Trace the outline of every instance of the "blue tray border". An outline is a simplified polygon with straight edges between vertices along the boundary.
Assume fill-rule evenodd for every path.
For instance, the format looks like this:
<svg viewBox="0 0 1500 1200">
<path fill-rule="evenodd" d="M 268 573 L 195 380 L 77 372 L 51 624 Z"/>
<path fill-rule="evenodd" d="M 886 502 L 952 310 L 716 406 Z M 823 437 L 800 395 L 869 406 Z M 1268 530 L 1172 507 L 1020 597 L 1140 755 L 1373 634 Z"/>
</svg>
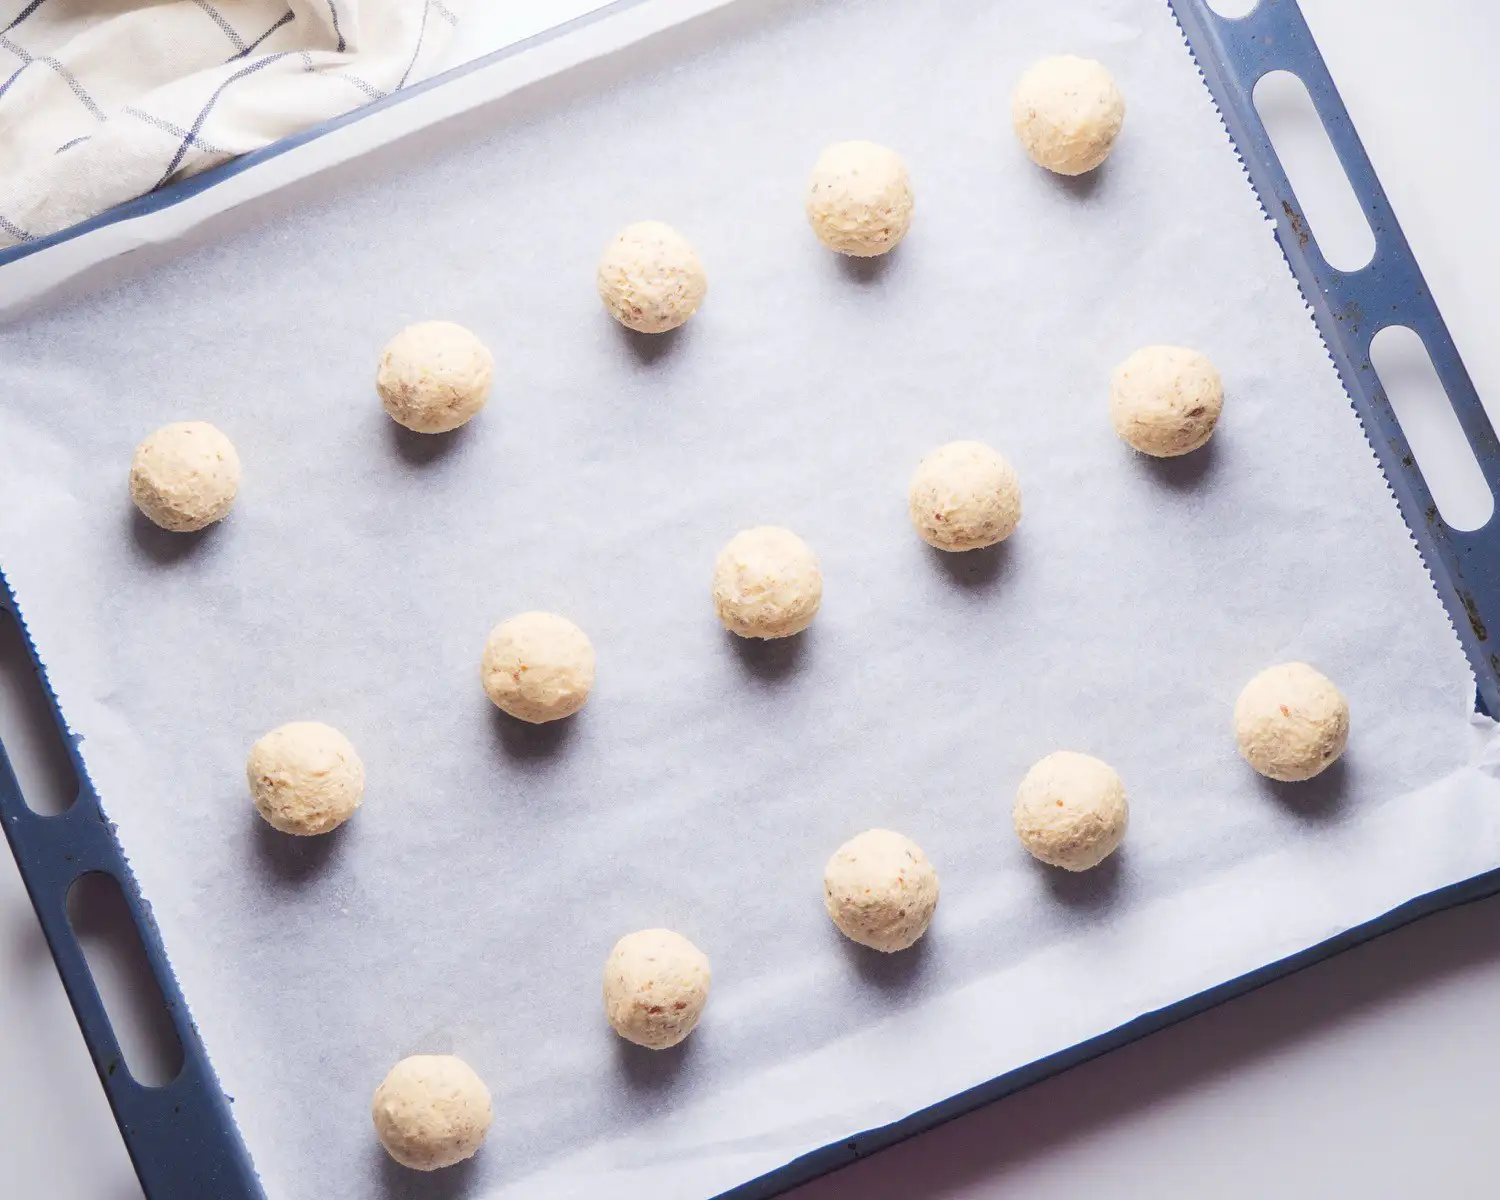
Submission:
<svg viewBox="0 0 1500 1200">
<path fill-rule="evenodd" d="M 1370 358 L 1371 340 L 1388 325 L 1405 325 L 1420 336 L 1493 497 L 1500 492 L 1500 443 L 1296 1 L 1266 0 L 1240 19 L 1218 18 L 1203 0 L 1169 0 L 1265 210 L 1275 222 L 1278 241 L 1313 315 L 1370 443 L 1475 672 L 1480 712 L 1500 712 L 1500 650 L 1490 632 L 1500 632 L 1500 520 L 1469 531 L 1454 529 L 1442 519 Z M 1348 272 L 1332 268 L 1322 253 L 1255 108 L 1253 94 L 1257 80 L 1272 71 L 1287 71 L 1302 79 L 1376 238 L 1373 256 L 1365 266 Z"/>
<path fill-rule="evenodd" d="M 87 771 L 76 738 L 68 728 L 7 579 L 0 572 L 0 620 L 15 621 L 65 747 L 79 789 L 74 803 L 62 813 L 42 816 L 28 807 L 4 746 L 0 743 L 0 819 L 65 989 L 145 1195 L 151 1200 L 265 1200 L 252 1164 L 179 987 L 147 902 L 141 893 Z M 67 896 L 75 881 L 89 873 L 107 874 L 118 884 L 159 987 L 184 1059 L 176 1077 L 163 1086 L 144 1086 L 131 1075 L 67 913 Z"/>
<path fill-rule="evenodd" d="M 1500 652 L 1489 632 L 1500 627 L 1500 521 L 1466 532 L 1445 525 L 1370 361 L 1370 340 L 1388 324 L 1404 324 L 1421 336 L 1493 495 L 1500 487 L 1500 444 L 1295 0 L 1263 0 L 1243 18 L 1218 17 L 1204 0 L 1168 0 L 1264 208 L 1274 221 L 1279 242 L 1474 669 L 1480 711 L 1500 712 Z M 266 1200 L 180 989 L 151 915 L 103 809 L 5 576 L 0 572 L 0 613 L 15 619 L 80 783 L 77 801 L 65 813 L 42 817 L 28 808 L 4 748 L 0 744 L 0 819 L 146 1196 L 151 1200 Z M 961 1093 L 893 1124 L 832 1144 L 723 1194 L 721 1200 L 763 1200 L 1429 914 L 1500 893 L 1500 869 L 1421 896 L 1362 926 Z M 65 910 L 68 891 L 80 875 L 105 872 L 120 884 L 183 1049 L 183 1067 L 175 1079 L 160 1087 L 144 1087 L 131 1077 Z M 1369 219 L 1377 247 L 1370 263 L 1356 271 L 1338 272 L 1325 261 L 1253 105 L 1254 83 L 1275 69 L 1301 77 Z M 168 207 L 280 154 L 418 93 L 639 3 L 618 2 L 321 126 L 137 200 L 66 231 L 0 251 L 0 267 L 104 226 Z"/>
</svg>

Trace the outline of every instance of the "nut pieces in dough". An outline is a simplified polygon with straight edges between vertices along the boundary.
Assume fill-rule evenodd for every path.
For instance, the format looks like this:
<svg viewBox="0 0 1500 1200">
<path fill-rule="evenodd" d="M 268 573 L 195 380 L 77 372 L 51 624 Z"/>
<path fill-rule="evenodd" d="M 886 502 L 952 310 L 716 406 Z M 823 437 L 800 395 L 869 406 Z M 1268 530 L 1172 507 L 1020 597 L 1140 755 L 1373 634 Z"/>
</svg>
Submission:
<svg viewBox="0 0 1500 1200">
<path fill-rule="evenodd" d="M 909 229 L 914 202 L 907 165 L 893 149 L 867 141 L 848 141 L 829 146 L 817 161 L 809 185 L 805 205 L 807 217 L 817 237 L 830 248 L 848 256 L 869 257 L 886 254 L 901 241 Z"/>
<path fill-rule="evenodd" d="M 303 836 L 324 834 L 344 823 L 360 805 L 365 782 L 364 765 L 351 743 L 340 731 L 320 722 L 291 722 L 268 732 L 253 745 L 246 763 L 247 782 L 257 811 L 271 825 L 281 832 Z"/>
<path fill-rule="evenodd" d="M 789 530 L 771 525 L 744 530 L 729 541 L 717 557 L 713 574 L 712 593 L 716 613 L 727 629 L 741 637 L 769 639 L 791 636 L 806 629 L 817 614 L 822 598 L 822 578 L 816 557 L 804 541 Z"/>
<path fill-rule="evenodd" d="M 171 532 L 195 532 L 225 517 L 232 507 L 241 479 L 242 467 L 234 446 L 220 430 L 205 421 L 171 423 L 155 431 L 135 449 L 129 476 L 130 494 L 137 508 L 156 525 Z"/>
<path fill-rule="evenodd" d="M 1213 433 L 1223 408 L 1223 390 L 1220 375 L 1210 359 L 1199 353 L 1182 347 L 1151 345 L 1136 351 L 1115 369 L 1111 380 L 1110 401 L 1111 420 L 1117 435 L 1136 450 L 1155 457 L 1175 457 L 1203 447 Z"/>
<path fill-rule="evenodd" d="M 1098 865 L 1117 848 L 1128 828 L 1128 803 L 1122 779 L 1109 765 L 1095 757 L 1071 751 L 1060 751 L 1045 756 L 1030 769 L 1019 786 L 1013 812 L 1014 828 L 1024 847 L 1039 861 L 1071 871 L 1083 871 Z"/>
<path fill-rule="evenodd" d="M 398 423 L 415 432 L 431 434 L 449 432 L 465 424 L 485 406 L 492 382 L 494 361 L 490 351 L 467 328 L 448 321 L 427 321 L 404 328 L 386 344 L 378 364 L 376 386 L 385 411 Z"/>
<path fill-rule="evenodd" d="M 999 453 L 979 441 L 958 441 L 942 446 L 922 459 L 909 486 L 909 512 L 914 527 L 923 540 L 940 550 L 954 552 L 990 547 L 1011 535 L 1022 516 L 1021 488 L 1015 471 Z"/>
<path fill-rule="evenodd" d="M 1270 667 L 1254 677 L 1241 691 L 1234 708 L 1236 738 L 1241 755 L 1261 774 L 1278 781 L 1290 782 L 1311 779 L 1332 765 L 1345 751 L 1351 723 L 1347 700 L 1328 678 L 1304 662 L 1291 662 Z"/>
<path fill-rule="evenodd" d="M 595 678 L 595 653 L 588 636 L 568 619 L 546 612 L 526 612 L 500 623 L 489 634 L 482 657 L 481 678 L 486 695 L 499 708 L 522 721 L 539 724 L 571 716 L 585 705 Z"/>
<path fill-rule="evenodd" d="M 376 1089 L 372 1103 L 372 1119 L 380 1142 L 391 1157 L 402 1166 L 423 1171 L 439 1170 L 470 1158 L 479 1150 L 492 1120 L 491 1095 L 482 1080 L 464 1061 L 451 1055 L 416 1055 L 400 1060 Z"/>
<path fill-rule="evenodd" d="M 634 1044 L 657 1050 L 673 1047 L 685 1039 L 697 1025 L 705 1006 L 712 977 L 708 957 L 681 934 L 665 929 L 649 929 L 626 935 L 617 942 L 606 962 L 603 979 L 603 997 L 607 1020 L 618 1035 Z"/>
<path fill-rule="evenodd" d="M 644 221 L 627 226 L 606 249 L 597 268 L 597 288 L 603 304 L 613 318 L 626 327 L 640 333 L 654 334 L 667 332 L 684 324 L 699 308 L 707 291 L 706 273 L 697 252 L 684 236 L 662 221 Z"/>
<path fill-rule="evenodd" d="M 871 829 L 854 837 L 838 848 L 826 864 L 824 876 L 825 905 L 832 920 L 842 933 L 859 944 L 887 954 L 903 950 L 917 942 L 927 931 L 939 900 L 939 876 L 921 849 L 906 836 L 883 829 Z"/>
<path fill-rule="evenodd" d="M 1040 166 L 1063 176 L 1078 176 L 1096 168 L 1108 157 L 1125 118 L 1125 101 L 1108 69 L 1095 61 L 1068 55 L 1044 59 L 1025 71 L 1012 97 L 1013 129 L 1029 157 Z"/>
</svg>

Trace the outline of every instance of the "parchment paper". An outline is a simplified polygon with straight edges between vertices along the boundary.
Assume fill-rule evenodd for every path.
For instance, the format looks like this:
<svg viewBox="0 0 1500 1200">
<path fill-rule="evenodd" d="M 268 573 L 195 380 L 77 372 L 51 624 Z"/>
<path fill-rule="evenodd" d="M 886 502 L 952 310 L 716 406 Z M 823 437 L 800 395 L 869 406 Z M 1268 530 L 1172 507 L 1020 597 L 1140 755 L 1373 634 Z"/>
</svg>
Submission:
<svg viewBox="0 0 1500 1200">
<path fill-rule="evenodd" d="M 1459 647 L 1166 6 L 1157 0 L 742 3 L 254 204 L 171 249 L 78 281 L 0 329 L 0 552 L 272 1198 L 705 1196 L 1308 946 L 1417 895 L 1500 864 L 1500 783 Z M 476 1163 L 434 1182 L 388 1164 L 368 1127 L 369 1094 L 396 1058 L 419 1050 L 461 1053 L 492 1086 L 498 1119 Z M 938 865 L 944 894 L 931 935 L 908 955 L 882 958 L 843 942 L 821 910 L 820 867 L 839 841 L 874 824 L 908 832 Z M 1134 807 L 1126 847 L 1098 871 L 1074 878 L 1031 863 L 1010 832 L 1010 799 L 1027 765 L 1059 746 L 1101 754 L 1125 776 Z M 1026 63 L 1059 50 L 1103 58 L 1130 99 L 1125 133 L 1105 169 L 1071 184 L 1029 167 L 1008 132 L 1007 91 Z M 1344 764 L 1300 788 L 1265 783 L 1236 757 L 1229 712 L 1250 674 L 1289 657 L 1317 663 L 1350 695 L 1355 725 Z M 272 725 L 309 717 L 346 730 L 368 765 L 367 803 L 343 832 L 305 844 L 276 835 L 252 814 L 242 775 L 247 746 Z M 370 384 L 381 343 L 402 324 L 439 315 L 469 324 L 497 351 L 492 405 L 465 431 L 438 440 L 400 433 L 379 410 Z M 804 225 L 801 188 L 821 146 L 849 136 L 884 140 L 909 157 L 919 201 L 910 238 L 887 261 L 856 265 L 822 250 Z M 608 1032 L 598 999 L 602 960 L 619 934 L 650 924 L 681 929 L 713 958 L 714 990 L 704 1023 L 678 1053 L 635 1052 Z M 1202 348 L 1228 381 L 1226 416 L 1208 450 L 1170 464 L 1135 457 L 1110 432 L 1105 397 L 1113 364 L 1153 340 Z M 826 603 L 809 635 L 769 647 L 736 642 L 713 620 L 707 583 L 714 552 L 736 529 L 767 521 L 797 528 L 822 557 Z M 527 607 L 569 614 L 596 642 L 599 685 L 578 719 L 537 731 L 500 717 L 480 691 L 477 659 L 491 624 Z M 958 436 L 990 440 L 1018 466 L 1027 508 L 1020 530 L 998 553 L 940 557 L 908 528 L 904 487 L 922 453 Z M 247 475 L 230 520 L 195 539 L 159 533 L 134 515 L 123 483 L 132 446 L 154 426 L 186 417 L 213 420 L 237 442 Z M 672 221 L 697 243 L 712 279 L 705 308 L 679 335 L 652 341 L 625 336 L 598 308 L 592 266 L 617 226 L 648 216 Z"/>
</svg>

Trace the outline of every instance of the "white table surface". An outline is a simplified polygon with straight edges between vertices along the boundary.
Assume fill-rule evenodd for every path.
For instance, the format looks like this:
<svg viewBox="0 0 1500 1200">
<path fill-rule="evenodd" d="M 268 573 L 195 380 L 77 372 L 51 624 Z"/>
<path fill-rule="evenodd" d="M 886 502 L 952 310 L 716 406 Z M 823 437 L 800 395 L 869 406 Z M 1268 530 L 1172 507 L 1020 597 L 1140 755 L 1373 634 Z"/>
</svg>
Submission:
<svg viewBox="0 0 1500 1200">
<path fill-rule="evenodd" d="M 1161 1197 L 1490 1197 L 1500 1192 L 1495 1126 L 1500 1115 L 1500 903 L 1499 898 L 1430 918 L 1048 1081 L 795 1192 L 796 1200 L 877 1200 L 1022 1196 Z M 1500 408 L 1500 352 L 1494 282 L 1500 275 L 1500 179 L 1491 130 L 1500 101 L 1500 9 L 1481 0 L 1304 0 L 1303 7 L 1479 390 Z M 39 1200 L 137 1200 L 141 1195 L 36 922 L 8 855 L 0 858 L 0 1195 Z M 561 9 L 593 7 L 587 0 L 472 0 L 476 15 L 460 33 L 459 59 L 548 24 Z M 0 735 L 20 758 L 28 757 L 8 692 L 0 685 Z M 1247 0 L 1210 0 L 1229 11 Z"/>
</svg>

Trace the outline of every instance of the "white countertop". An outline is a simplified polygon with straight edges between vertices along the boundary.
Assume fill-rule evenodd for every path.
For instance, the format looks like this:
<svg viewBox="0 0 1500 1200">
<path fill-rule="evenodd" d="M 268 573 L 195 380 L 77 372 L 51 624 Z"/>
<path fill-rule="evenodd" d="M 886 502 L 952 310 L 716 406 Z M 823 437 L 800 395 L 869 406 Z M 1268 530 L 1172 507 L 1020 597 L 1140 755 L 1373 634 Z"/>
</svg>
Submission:
<svg viewBox="0 0 1500 1200">
<path fill-rule="evenodd" d="M 1048 1081 L 794 1193 L 799 1200 L 1088 1195 L 1092 1197 L 1461 1197 L 1494 1195 L 1495 1080 L 1500 1079 L 1500 1038 L 1493 1031 L 1500 1004 L 1500 898 L 1430 918 Z M 1500 190 L 1490 128 L 1500 101 L 1500 10 L 1478 0 L 1302 0 L 1305 11 L 1480 392 L 1500 408 L 1500 349 L 1492 291 L 1500 269 L 1500 237 L 1492 229 Z M 50 1200 L 133 1200 L 141 1195 L 29 904 L 8 856 L 0 854 L 0 1154 L 7 1167 L 5 1195 Z M 546 26 L 560 10 L 596 7 L 587 0 L 517 0 L 509 8 L 475 0 L 476 17 L 461 31 L 460 59 Z M 26 758 L 6 689 L 0 684 L 0 734 L 17 757 Z M 1212 0 L 1226 9 L 1244 0 Z"/>
</svg>

